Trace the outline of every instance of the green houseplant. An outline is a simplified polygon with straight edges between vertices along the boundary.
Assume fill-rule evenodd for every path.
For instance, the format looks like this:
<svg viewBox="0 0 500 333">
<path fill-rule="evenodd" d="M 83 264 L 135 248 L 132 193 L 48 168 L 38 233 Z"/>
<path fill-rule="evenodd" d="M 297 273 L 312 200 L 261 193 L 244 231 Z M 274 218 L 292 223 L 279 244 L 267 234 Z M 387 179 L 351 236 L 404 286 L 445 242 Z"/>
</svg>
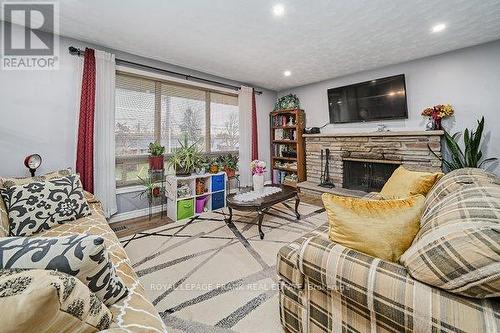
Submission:
<svg viewBox="0 0 500 333">
<path fill-rule="evenodd" d="M 209 172 L 214 174 L 219 172 L 220 166 L 220 157 L 213 156 L 208 158 L 208 163 L 209 167 L 208 170 Z"/>
<path fill-rule="evenodd" d="M 152 142 L 151 142 L 148 147 L 149 159 L 149 166 L 151 170 L 162 170 L 164 167 L 164 157 L 165 147 L 158 143 Z"/>
<path fill-rule="evenodd" d="M 198 141 L 190 144 L 187 136 L 184 136 L 182 141 L 178 140 L 180 147 L 174 149 L 172 155 L 167 161 L 168 166 L 173 168 L 178 176 L 186 176 L 191 174 L 203 161 L 203 156 L 201 152 L 198 147 Z"/>
<path fill-rule="evenodd" d="M 154 197 L 159 197 L 161 194 L 161 189 L 159 185 L 154 182 L 151 176 L 141 177 L 139 174 L 138 177 L 141 180 L 142 184 L 145 188 L 139 193 L 139 197 L 143 198 L 144 196 L 147 197 L 148 201 L 151 202 Z"/>
<path fill-rule="evenodd" d="M 463 145 L 464 149 L 461 148 L 459 142 L 460 132 L 451 135 L 446 131 L 444 131 L 445 142 L 450 154 L 450 156 L 448 160 L 439 156 L 428 146 L 433 155 L 440 159 L 448 170 L 450 171 L 462 168 L 480 168 L 487 163 L 497 160 L 497 158 L 489 158 L 483 159 L 483 154 L 481 150 L 481 143 L 484 126 L 484 116 L 477 122 L 478 124 L 475 130 L 470 130 L 466 128 L 463 134 Z"/>
<path fill-rule="evenodd" d="M 227 154 L 221 156 L 221 164 L 223 169 L 226 173 L 228 177 L 234 177 L 236 171 L 238 167 L 238 163 L 239 157 L 237 154 Z"/>
</svg>

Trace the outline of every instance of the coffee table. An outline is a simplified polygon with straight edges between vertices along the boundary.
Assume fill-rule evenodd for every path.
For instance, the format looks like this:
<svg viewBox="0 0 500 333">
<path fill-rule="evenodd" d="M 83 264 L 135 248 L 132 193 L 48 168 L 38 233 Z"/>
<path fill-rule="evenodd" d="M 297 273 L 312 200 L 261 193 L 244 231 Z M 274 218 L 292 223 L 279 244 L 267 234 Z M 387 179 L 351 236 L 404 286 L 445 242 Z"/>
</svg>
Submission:
<svg viewBox="0 0 500 333">
<path fill-rule="evenodd" d="M 264 239 L 264 234 L 262 230 L 262 223 L 264 215 L 272 206 L 290 199 L 295 198 L 295 214 L 297 219 L 300 219 L 300 215 L 298 211 L 298 207 L 300 202 L 297 189 L 291 186 L 279 185 L 266 185 L 281 188 L 281 191 L 255 200 L 246 202 L 236 201 L 234 198 L 236 194 L 231 194 L 227 196 L 227 205 L 229 212 L 229 216 L 228 221 L 231 222 L 233 217 L 232 211 L 233 209 L 241 211 L 257 211 L 259 216 L 258 226 L 260 239 Z"/>
</svg>

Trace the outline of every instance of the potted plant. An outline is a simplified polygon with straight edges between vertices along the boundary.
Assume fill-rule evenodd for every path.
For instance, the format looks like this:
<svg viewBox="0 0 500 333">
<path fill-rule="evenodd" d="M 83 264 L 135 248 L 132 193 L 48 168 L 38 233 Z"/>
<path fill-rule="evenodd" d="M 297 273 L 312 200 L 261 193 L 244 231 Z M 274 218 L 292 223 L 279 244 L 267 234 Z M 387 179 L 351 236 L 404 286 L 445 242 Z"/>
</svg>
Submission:
<svg viewBox="0 0 500 333">
<path fill-rule="evenodd" d="M 203 160 L 203 156 L 197 145 L 197 142 L 189 144 L 187 136 L 184 136 L 182 141 L 178 140 L 180 147 L 174 149 L 172 155 L 167 161 L 168 166 L 173 168 L 175 171 L 177 176 L 188 176 L 201 164 Z"/>
<path fill-rule="evenodd" d="M 209 158 L 209 168 L 208 170 L 209 172 L 214 174 L 219 172 L 220 164 L 219 157 L 216 157 L 214 156 Z"/>
<path fill-rule="evenodd" d="M 149 156 L 149 166 L 151 170 L 162 170 L 164 167 L 164 157 L 165 147 L 160 145 L 159 143 L 151 142 L 148 147 L 150 149 L 148 150 Z"/>
<path fill-rule="evenodd" d="M 445 142 L 449 152 L 449 157 L 446 159 L 434 152 L 428 144 L 429 149 L 433 155 L 442 161 L 446 168 L 450 171 L 463 168 L 481 168 L 484 164 L 498 160 L 495 158 L 483 158 L 483 153 L 481 150 L 481 143 L 484 127 L 484 116 L 480 120 L 477 121 L 478 124 L 475 130 L 465 129 L 463 135 L 463 145 L 464 149 L 461 148 L 458 140 L 461 133 L 459 132 L 451 135 L 446 131 L 444 132 Z"/>
<path fill-rule="evenodd" d="M 223 169 L 226 173 L 229 178 L 234 177 L 237 169 L 238 167 L 238 160 L 239 158 L 237 154 L 227 154 L 222 156 L 222 163 Z"/>
<path fill-rule="evenodd" d="M 161 196 L 161 190 L 160 186 L 153 181 L 152 177 L 148 176 L 144 178 L 139 175 L 138 176 L 138 177 L 141 181 L 144 188 L 139 194 L 139 197 L 144 198 L 142 197 L 146 196 L 149 202 L 152 202 L 152 199 Z"/>
</svg>

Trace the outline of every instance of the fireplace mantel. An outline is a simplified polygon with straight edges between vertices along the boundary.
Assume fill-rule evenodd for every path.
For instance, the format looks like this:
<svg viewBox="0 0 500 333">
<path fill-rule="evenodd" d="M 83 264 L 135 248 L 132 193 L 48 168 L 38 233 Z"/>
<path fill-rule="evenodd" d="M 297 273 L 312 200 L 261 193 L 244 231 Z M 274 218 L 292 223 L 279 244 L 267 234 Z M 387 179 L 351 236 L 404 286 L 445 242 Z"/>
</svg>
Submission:
<svg viewBox="0 0 500 333">
<path fill-rule="evenodd" d="M 309 134 L 303 134 L 303 137 L 308 138 L 334 137 L 367 137 L 390 136 L 440 136 L 444 135 L 444 130 L 433 130 L 431 131 L 388 131 L 380 132 L 376 131 L 370 132 L 363 132 L 331 133 Z"/>
</svg>

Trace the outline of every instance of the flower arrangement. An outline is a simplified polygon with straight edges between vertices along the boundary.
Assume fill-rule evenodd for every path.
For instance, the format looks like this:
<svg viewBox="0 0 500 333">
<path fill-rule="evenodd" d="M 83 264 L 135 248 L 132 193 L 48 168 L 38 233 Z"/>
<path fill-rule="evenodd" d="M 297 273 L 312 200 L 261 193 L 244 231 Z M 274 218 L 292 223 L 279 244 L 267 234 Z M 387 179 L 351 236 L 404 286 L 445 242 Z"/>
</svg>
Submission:
<svg viewBox="0 0 500 333">
<path fill-rule="evenodd" d="M 441 121 L 444 117 L 445 118 L 452 116 L 454 114 L 454 110 L 452 106 L 449 104 L 439 104 L 432 107 L 424 109 L 422 112 L 422 116 L 426 116 L 431 118 L 433 123 L 432 129 L 437 130 L 442 130 Z"/>
<path fill-rule="evenodd" d="M 252 161 L 250 165 L 251 165 L 252 175 L 263 175 L 266 170 L 266 163 L 263 161 L 259 160 L 256 160 Z"/>
</svg>

